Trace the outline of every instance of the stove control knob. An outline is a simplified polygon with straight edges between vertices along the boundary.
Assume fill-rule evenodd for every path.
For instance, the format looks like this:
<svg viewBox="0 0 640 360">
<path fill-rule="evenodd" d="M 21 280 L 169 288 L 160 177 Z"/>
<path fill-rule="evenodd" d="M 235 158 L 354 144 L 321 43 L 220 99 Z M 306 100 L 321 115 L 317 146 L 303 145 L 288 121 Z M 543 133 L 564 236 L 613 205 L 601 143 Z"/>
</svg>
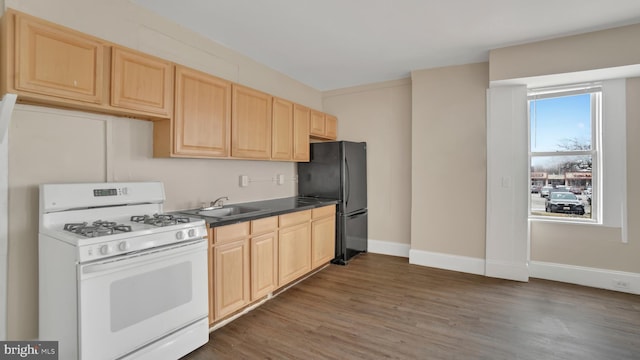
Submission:
<svg viewBox="0 0 640 360">
<path fill-rule="evenodd" d="M 129 250 L 130 246 L 130 245 L 127 241 L 123 241 L 119 243 L 118 247 L 120 251 L 125 251 Z"/>
<path fill-rule="evenodd" d="M 179 240 L 183 240 L 184 238 L 184 233 L 181 231 L 180 231 L 176 233 L 176 239 Z"/>
<path fill-rule="evenodd" d="M 102 245 L 100 248 L 100 254 L 105 255 L 110 254 L 112 252 L 112 248 L 111 246 L 107 244 L 108 245 Z"/>
<path fill-rule="evenodd" d="M 196 236 L 196 230 L 194 229 L 189 229 L 188 231 L 188 235 L 191 239 L 192 238 Z"/>
</svg>

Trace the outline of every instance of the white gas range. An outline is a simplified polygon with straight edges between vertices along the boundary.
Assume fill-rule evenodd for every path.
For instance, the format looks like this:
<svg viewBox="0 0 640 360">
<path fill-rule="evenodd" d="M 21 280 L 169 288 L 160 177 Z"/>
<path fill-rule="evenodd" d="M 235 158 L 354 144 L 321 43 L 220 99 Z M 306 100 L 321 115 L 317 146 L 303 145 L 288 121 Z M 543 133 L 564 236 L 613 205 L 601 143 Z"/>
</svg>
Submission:
<svg viewBox="0 0 640 360">
<path fill-rule="evenodd" d="M 165 198 L 163 184 L 158 182 L 129 183 L 44 184 L 40 188 L 39 277 L 39 312 L 40 340 L 59 341 L 60 359 L 177 359 L 208 341 L 207 229 L 203 220 L 162 214 L 162 209 Z"/>
</svg>

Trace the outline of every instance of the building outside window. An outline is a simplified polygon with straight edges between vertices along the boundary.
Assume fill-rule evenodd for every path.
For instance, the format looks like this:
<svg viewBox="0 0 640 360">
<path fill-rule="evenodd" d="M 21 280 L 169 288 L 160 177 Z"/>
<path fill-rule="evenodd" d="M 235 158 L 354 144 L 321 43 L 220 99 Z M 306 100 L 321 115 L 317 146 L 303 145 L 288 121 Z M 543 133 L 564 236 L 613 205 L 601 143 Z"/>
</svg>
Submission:
<svg viewBox="0 0 640 360">
<path fill-rule="evenodd" d="M 602 88 L 597 83 L 589 85 L 530 90 L 528 96 L 530 131 L 530 171 L 531 189 L 530 216 L 575 221 L 597 221 L 597 208 L 598 176 L 601 163 L 600 143 Z"/>
</svg>

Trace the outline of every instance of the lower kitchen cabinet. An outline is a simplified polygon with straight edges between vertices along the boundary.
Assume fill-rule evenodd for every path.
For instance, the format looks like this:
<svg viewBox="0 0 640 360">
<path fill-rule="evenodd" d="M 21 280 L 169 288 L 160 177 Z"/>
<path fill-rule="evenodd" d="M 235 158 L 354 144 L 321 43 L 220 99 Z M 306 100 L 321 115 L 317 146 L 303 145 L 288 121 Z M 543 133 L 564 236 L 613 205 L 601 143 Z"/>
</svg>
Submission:
<svg viewBox="0 0 640 360">
<path fill-rule="evenodd" d="M 335 205 L 314 209 L 312 211 L 311 238 L 311 265 L 312 269 L 318 268 L 331 260 L 335 257 Z"/>
<path fill-rule="evenodd" d="M 213 286 L 211 290 L 210 302 L 213 299 L 213 320 L 216 321 L 244 307 L 250 300 L 250 255 L 248 231 L 249 227 L 248 222 L 220 227 L 213 229 L 212 243 L 213 247 L 211 261 L 213 262 L 212 269 Z"/>
<path fill-rule="evenodd" d="M 277 231 L 278 221 L 278 217 L 271 217 L 268 218 L 251 221 L 251 246 L 250 251 L 251 273 L 251 301 L 257 300 L 271 293 L 277 286 L 277 253 L 278 235 Z"/>
<path fill-rule="evenodd" d="M 280 216 L 280 228 L 278 238 L 279 242 L 278 247 L 278 285 L 283 286 L 301 276 L 311 270 L 310 245 L 311 247 L 311 211 L 309 210 Z"/>
<path fill-rule="evenodd" d="M 249 280 L 249 248 L 247 239 L 231 243 L 219 245 L 214 248 L 215 296 L 214 318 L 217 320 L 238 310 L 245 306 L 250 301 Z"/>
<path fill-rule="evenodd" d="M 306 210 L 224 226 L 216 227 L 209 230 L 210 241 L 209 254 L 209 295 L 210 307 L 209 322 L 213 324 L 241 310 L 250 304 L 264 298 L 278 289 L 308 274 L 312 270 L 325 264 L 334 258 L 335 222 L 335 204 L 311 210 Z"/>
</svg>

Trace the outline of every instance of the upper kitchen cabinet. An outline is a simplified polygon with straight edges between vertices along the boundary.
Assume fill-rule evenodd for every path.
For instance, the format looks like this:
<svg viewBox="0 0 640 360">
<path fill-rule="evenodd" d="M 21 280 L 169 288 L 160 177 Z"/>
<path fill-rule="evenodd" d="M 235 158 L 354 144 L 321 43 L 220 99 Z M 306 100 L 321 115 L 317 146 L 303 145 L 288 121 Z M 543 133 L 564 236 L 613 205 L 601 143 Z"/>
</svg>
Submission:
<svg viewBox="0 0 640 360">
<path fill-rule="evenodd" d="M 300 105 L 294 104 L 293 115 L 293 161 L 305 162 L 309 161 L 310 155 L 309 135 L 310 118 L 311 110 L 308 108 Z"/>
<path fill-rule="evenodd" d="M 325 114 L 325 135 L 327 139 L 336 140 L 337 138 L 337 117 L 329 114 Z"/>
<path fill-rule="evenodd" d="M 310 137 L 325 140 L 336 140 L 337 136 L 337 119 L 335 116 L 323 113 L 315 110 L 311 110 L 310 119 Z"/>
<path fill-rule="evenodd" d="M 230 150 L 231 104 L 231 82 L 180 66 L 176 66 L 175 115 L 173 125 L 174 155 L 197 157 L 228 157 Z M 163 126 L 157 122 L 153 125 Z"/>
<path fill-rule="evenodd" d="M 102 104 L 105 92 L 105 65 L 105 43 L 81 33 L 46 22 L 30 16 L 10 11 L 5 14 L 3 21 L 2 57 L 5 62 L 3 66 L 3 90 L 18 92 L 19 98 L 47 103 L 77 103 Z"/>
<path fill-rule="evenodd" d="M 278 98 L 273 98 L 272 138 L 272 160 L 299 161 L 309 161 L 309 129 L 310 109 L 300 105 Z"/>
<path fill-rule="evenodd" d="M 279 98 L 273 98 L 272 121 L 272 149 L 271 158 L 274 160 L 292 160 L 293 144 L 293 132 L 294 122 L 293 124 L 294 107 L 293 103 Z"/>
<path fill-rule="evenodd" d="M 173 109 L 173 63 L 137 52 L 114 46 L 111 55 L 111 106 L 150 114 L 170 119 Z"/>
<path fill-rule="evenodd" d="M 232 149 L 231 154 L 234 158 L 257 159 L 271 159 L 272 124 L 272 97 L 268 94 L 246 87 L 237 84 L 233 84 L 232 109 Z"/>
</svg>

